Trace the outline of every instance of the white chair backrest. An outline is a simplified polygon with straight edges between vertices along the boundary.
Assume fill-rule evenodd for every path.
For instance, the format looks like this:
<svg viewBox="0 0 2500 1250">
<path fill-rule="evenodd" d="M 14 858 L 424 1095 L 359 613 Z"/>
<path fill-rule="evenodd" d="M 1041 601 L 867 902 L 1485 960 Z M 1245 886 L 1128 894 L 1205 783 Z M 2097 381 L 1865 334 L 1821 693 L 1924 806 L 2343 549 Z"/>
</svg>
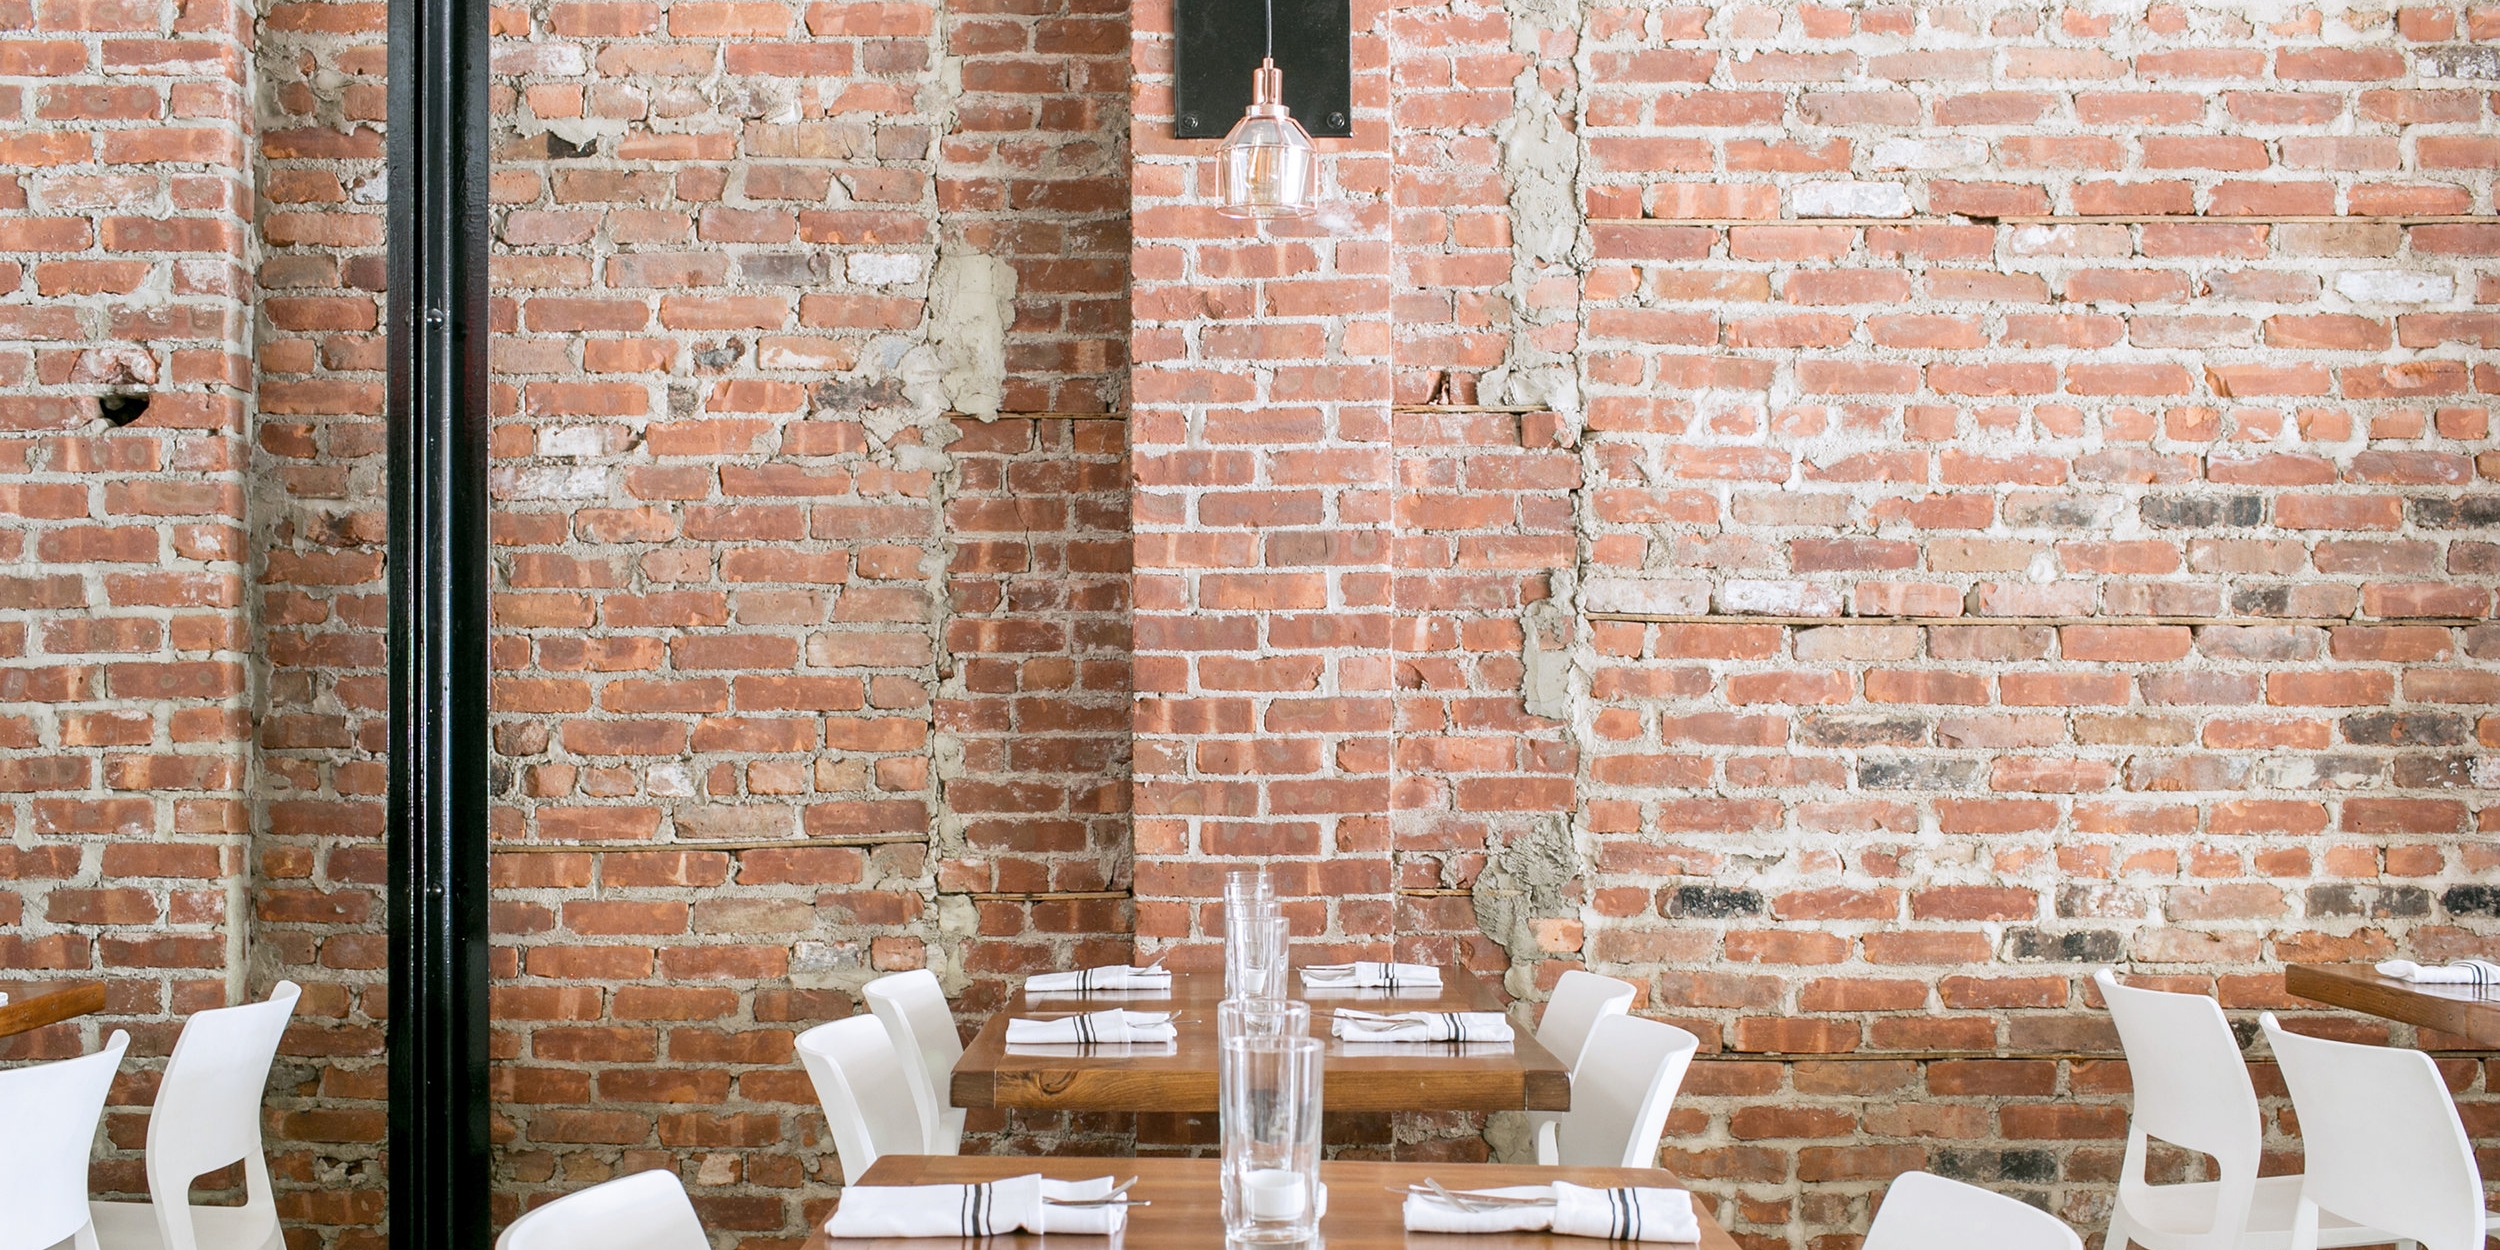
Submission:
<svg viewBox="0 0 2500 1250">
<path fill-rule="evenodd" d="M 197 1012 L 187 1019 L 166 1063 L 150 1115 L 146 1146 L 146 1164 L 155 1201 L 186 1202 L 188 1184 L 198 1176 L 262 1153 L 261 1112 L 272 1063 L 301 990 L 294 982 L 280 981 L 265 1002 Z"/>
<path fill-rule="evenodd" d="M 46 1250 L 81 1233 L 89 1226 L 88 1183 L 89 1164 L 106 1098 L 129 1039 L 125 1032 L 115 1031 L 101 1050 L 86 1056 L 0 1072 L 0 1214 L 0 1250 Z"/>
<path fill-rule="evenodd" d="M 920 969 L 879 978 L 863 987 L 863 996 L 877 1019 L 882 1023 L 903 1060 L 927 1153 L 955 1153 L 962 1117 L 950 1116 L 952 1071 L 964 1048 L 941 985 L 932 971 Z"/>
<path fill-rule="evenodd" d="M 911 1096 L 903 1062 L 882 1024 L 872 1016 L 855 1016 L 811 1028 L 796 1039 L 796 1046 L 822 1105 L 844 1172 L 845 1184 L 854 1184 L 882 1154 L 924 1152 L 918 1112 Z"/>
<path fill-rule="evenodd" d="M 2119 983 L 2111 969 L 2095 973 L 2125 1052 L 2134 1094 L 2129 1133 L 2119 1184 L 2121 1206 L 2140 1208 L 2150 1197 L 2146 1169 L 2148 1137 L 2212 1156 L 2217 1165 L 2218 1186 L 2214 1224 L 2202 1235 L 2175 1238 L 2178 1245 L 2226 1250 L 2238 1244 L 2246 1227 L 2257 1180 L 2262 1148 L 2261 1112 L 2236 1038 L 2216 1000 L 2200 994 L 2180 994 L 2130 987 Z"/>
<path fill-rule="evenodd" d="M 1909 1172 L 1894 1178 L 1860 1250 L 2082 1250 L 2082 1240 L 2059 1218 L 2009 1197 L 1924 1172 Z"/>
<path fill-rule="evenodd" d="M 671 1171 L 659 1170 L 631 1174 L 578 1191 L 531 1210 L 512 1223 L 495 1242 L 496 1250 L 710 1250 L 709 1239 L 681 1183 Z"/>
<path fill-rule="evenodd" d="M 1591 1031 L 1599 1018 L 1627 1014 L 1639 990 L 1631 983 L 1578 970 L 1565 971 L 1553 989 L 1535 1033 L 1537 1042 L 1575 1072 Z"/>
<path fill-rule="evenodd" d="M 1559 1122 L 1558 1161 L 1565 1166 L 1652 1167 L 1673 1099 L 1699 1044 L 1694 1034 L 1662 1022 L 1625 1015 L 1605 1017 L 1595 1024 L 1573 1079 L 1571 1113 Z"/>
<path fill-rule="evenodd" d="M 2440 1074 L 2430 1058 L 2418 1051 L 2343 1043 L 2289 1033 L 2267 1012 L 2260 1023 L 2279 1063 L 2295 1109 L 2304 1149 L 2303 1200 L 2341 1217 L 2420 1244 L 2424 1250 L 2481 1250 L 2485 1243 L 2482 1178 L 2470 1142 Z"/>
<path fill-rule="evenodd" d="M 262 1145 L 261 1114 L 270 1069 L 301 990 L 292 981 L 279 981 L 265 1002 L 198 1012 L 187 1019 L 166 1064 L 150 1114 L 144 1160 L 151 1199 L 164 1250 L 194 1250 L 196 1241 L 188 1189 L 197 1177 L 240 1161 L 245 1164 L 246 1208 L 274 1232 L 277 1218 Z"/>
</svg>

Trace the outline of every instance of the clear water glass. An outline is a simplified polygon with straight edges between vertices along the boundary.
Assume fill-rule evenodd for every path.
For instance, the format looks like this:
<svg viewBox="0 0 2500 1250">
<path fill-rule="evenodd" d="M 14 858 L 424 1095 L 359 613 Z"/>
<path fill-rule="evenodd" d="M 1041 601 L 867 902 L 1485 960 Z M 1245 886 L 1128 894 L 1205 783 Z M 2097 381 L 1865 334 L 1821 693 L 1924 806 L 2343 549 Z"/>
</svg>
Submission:
<svg viewBox="0 0 2500 1250">
<path fill-rule="evenodd" d="M 1306 1037 L 1310 1035 L 1311 1013 L 1307 1002 L 1280 998 L 1234 998 L 1218 1003 L 1218 1043 L 1240 1037 Z"/>
<path fill-rule="evenodd" d="M 1264 868 L 1227 873 L 1223 895 L 1224 915 L 1228 929 L 1237 919 L 1276 914 L 1278 906 L 1272 878 Z"/>
<path fill-rule="evenodd" d="M 1228 930 L 1225 947 L 1226 967 L 1226 998 L 1282 999 L 1287 995 L 1289 922 L 1280 914 L 1236 919 Z"/>
<path fill-rule="evenodd" d="M 1222 1209 L 1228 1243 L 1271 1246 L 1306 1244 L 1317 1240 L 1321 1130 L 1322 1042 L 1308 1036 L 1241 1036 L 1220 1042 L 1219 1066 Z"/>
</svg>

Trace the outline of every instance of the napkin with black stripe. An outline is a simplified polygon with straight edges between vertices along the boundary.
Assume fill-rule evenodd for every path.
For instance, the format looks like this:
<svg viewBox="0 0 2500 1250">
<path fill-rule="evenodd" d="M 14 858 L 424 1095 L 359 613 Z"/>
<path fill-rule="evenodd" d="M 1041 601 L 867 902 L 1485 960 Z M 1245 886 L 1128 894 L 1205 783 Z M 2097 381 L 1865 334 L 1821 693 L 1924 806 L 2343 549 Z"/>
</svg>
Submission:
<svg viewBox="0 0 2500 1250">
<path fill-rule="evenodd" d="M 1510 1042 L 1515 1035 L 1505 1015 L 1494 1012 L 1432 1012 L 1376 1013 L 1358 1012 L 1340 1008 L 1333 1017 L 1333 1036 L 1349 1042 Z"/>
<path fill-rule="evenodd" d="M 1169 1012 L 1139 1012 L 1113 1009 L 1046 1020 L 1010 1019 L 1004 1040 L 1011 1045 L 1081 1044 L 1172 1041 L 1178 1036 Z"/>
<path fill-rule="evenodd" d="M 832 1238 L 955 1238 L 984 1237 L 1022 1231 L 1047 1234 L 1112 1235 L 1124 1229 L 1127 1208 L 1119 1206 L 1058 1206 L 1051 1201 L 1086 1201 L 1109 1197 L 1114 1182 L 1109 1176 L 1080 1182 L 1054 1181 L 1033 1174 L 984 1183 L 901 1186 L 851 1186 L 842 1190 L 836 1211 L 824 1227 Z"/>
<path fill-rule="evenodd" d="M 1438 988 L 1441 984 L 1440 970 L 1430 965 L 1369 961 L 1361 961 L 1347 964 L 1307 966 L 1299 971 L 1305 988 L 1355 989 L 1392 989 Z"/>
<path fill-rule="evenodd" d="M 1068 972 L 1037 974 L 1026 978 L 1024 989 L 1029 993 L 1058 993 L 1120 990 L 1125 991 L 1169 991 L 1173 985 L 1172 973 L 1160 967 L 1136 967 L 1115 965 L 1089 968 Z"/>
<path fill-rule="evenodd" d="M 1481 1196 L 1512 1200 L 1473 1211 L 1431 1195 L 1409 1194 L 1403 1206 L 1404 1225 L 1407 1231 L 1462 1234 L 1546 1230 L 1558 1235 L 1629 1241 L 1698 1243 L 1701 1231 L 1687 1190 L 1643 1187 L 1592 1188 L 1557 1181 L 1549 1186 L 1519 1186 L 1461 1192 L 1458 1197 Z"/>
<path fill-rule="evenodd" d="M 2383 975 L 2419 984 L 2467 984 L 2482 988 L 2500 986 L 2500 965 L 2478 959 L 2460 959 L 2445 965 L 2427 965 L 2405 960 L 2390 960 L 2375 964 L 2375 970 Z"/>
</svg>

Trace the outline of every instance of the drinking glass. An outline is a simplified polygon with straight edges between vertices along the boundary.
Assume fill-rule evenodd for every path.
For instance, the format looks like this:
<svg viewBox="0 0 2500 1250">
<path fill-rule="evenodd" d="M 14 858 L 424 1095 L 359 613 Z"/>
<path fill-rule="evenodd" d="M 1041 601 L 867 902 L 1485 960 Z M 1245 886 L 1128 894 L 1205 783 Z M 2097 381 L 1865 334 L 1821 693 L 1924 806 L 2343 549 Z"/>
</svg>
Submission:
<svg viewBox="0 0 2500 1250">
<path fill-rule="evenodd" d="M 1287 993 L 1288 923 L 1281 914 L 1232 919 L 1226 938 L 1226 998 L 1282 999 Z"/>
<path fill-rule="evenodd" d="M 1227 874 L 1224 892 L 1224 914 L 1228 929 L 1238 919 L 1277 914 L 1277 902 L 1272 879 L 1265 868 L 1235 871 Z"/>
<path fill-rule="evenodd" d="M 1246 1036 L 1275 1037 L 1309 1037 L 1311 1018 L 1309 1005 L 1305 1002 L 1281 998 L 1235 998 L 1218 1003 L 1218 1042 Z"/>
<path fill-rule="evenodd" d="M 1241 1036 L 1220 1042 L 1219 1066 L 1222 1210 L 1228 1243 L 1279 1246 L 1314 1242 L 1317 1235 L 1323 1043 L 1308 1036 Z"/>
</svg>

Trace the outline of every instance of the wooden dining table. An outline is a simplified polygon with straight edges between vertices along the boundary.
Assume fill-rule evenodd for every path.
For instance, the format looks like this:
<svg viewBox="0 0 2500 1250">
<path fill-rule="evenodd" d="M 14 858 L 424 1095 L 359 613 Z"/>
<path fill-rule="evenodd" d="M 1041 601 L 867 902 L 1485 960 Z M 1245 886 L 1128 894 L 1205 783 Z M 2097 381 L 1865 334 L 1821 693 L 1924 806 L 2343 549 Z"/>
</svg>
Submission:
<svg viewBox="0 0 2500 1250">
<path fill-rule="evenodd" d="M 1060 1180 L 1137 1177 L 1129 1196 L 1150 1205 L 1132 1208 L 1123 1239 L 1019 1235 L 989 1238 L 980 1244 L 993 1250 L 1033 1250 L 1044 1245 L 1121 1244 L 1152 1250 L 1221 1250 L 1226 1244 L 1220 1210 L 1219 1162 L 1211 1159 L 954 1156 L 884 1156 L 858 1182 L 869 1186 L 988 1182 L 1034 1173 Z M 1320 1165 L 1329 1208 L 1319 1223 L 1327 1250 L 1585 1250 L 1601 1242 L 1537 1231 L 1455 1235 L 1405 1232 L 1402 1190 L 1429 1177 L 1454 1190 L 1565 1181 L 1591 1187 L 1684 1187 L 1670 1172 L 1640 1169 L 1406 1162 L 1330 1161 Z M 955 1239 L 832 1239 L 818 1226 L 802 1250 L 923 1250 Z M 1736 1250 L 1736 1243 L 1715 1221 L 1706 1202 L 1696 1200 L 1701 1250 Z"/>
<path fill-rule="evenodd" d="M 0 1038 L 9 1037 L 103 1009 L 106 1004 L 105 985 L 86 981 L 43 993 L 12 997 L 5 1006 L 0 1006 Z"/>
<path fill-rule="evenodd" d="M 1168 995 L 1124 991 L 1030 995 L 1021 990 L 983 1026 L 952 1071 L 951 1100 L 958 1107 L 1079 1111 L 1212 1112 L 1218 1109 L 1216 1006 L 1223 996 L 1221 974 L 1176 973 Z M 1323 1061 L 1323 1106 L 1329 1111 L 1429 1111 L 1569 1110 L 1569 1066 L 1516 1027 L 1512 1043 L 1349 1043 L 1329 1037 Z M 1010 1019 L 1114 1008 L 1176 1012 L 1177 1038 L 1172 1043 L 1009 1047 L 1004 1037 Z M 1293 996 L 1311 1004 L 1313 1035 L 1326 1037 L 1331 1012 L 1339 1005 L 1377 1012 L 1502 1012 L 1505 1006 L 1481 981 L 1460 971 L 1444 970 L 1440 989 L 1396 992 L 1300 989 L 1298 974 Z"/>
<path fill-rule="evenodd" d="M 2500 1047 L 2500 986 L 2478 987 L 2471 984 L 2418 984 L 2382 975 L 2368 964 L 2326 965 L 2293 965 L 2285 968 L 2285 989 L 2296 997 L 2433 1029 L 2485 1046 Z"/>
</svg>

